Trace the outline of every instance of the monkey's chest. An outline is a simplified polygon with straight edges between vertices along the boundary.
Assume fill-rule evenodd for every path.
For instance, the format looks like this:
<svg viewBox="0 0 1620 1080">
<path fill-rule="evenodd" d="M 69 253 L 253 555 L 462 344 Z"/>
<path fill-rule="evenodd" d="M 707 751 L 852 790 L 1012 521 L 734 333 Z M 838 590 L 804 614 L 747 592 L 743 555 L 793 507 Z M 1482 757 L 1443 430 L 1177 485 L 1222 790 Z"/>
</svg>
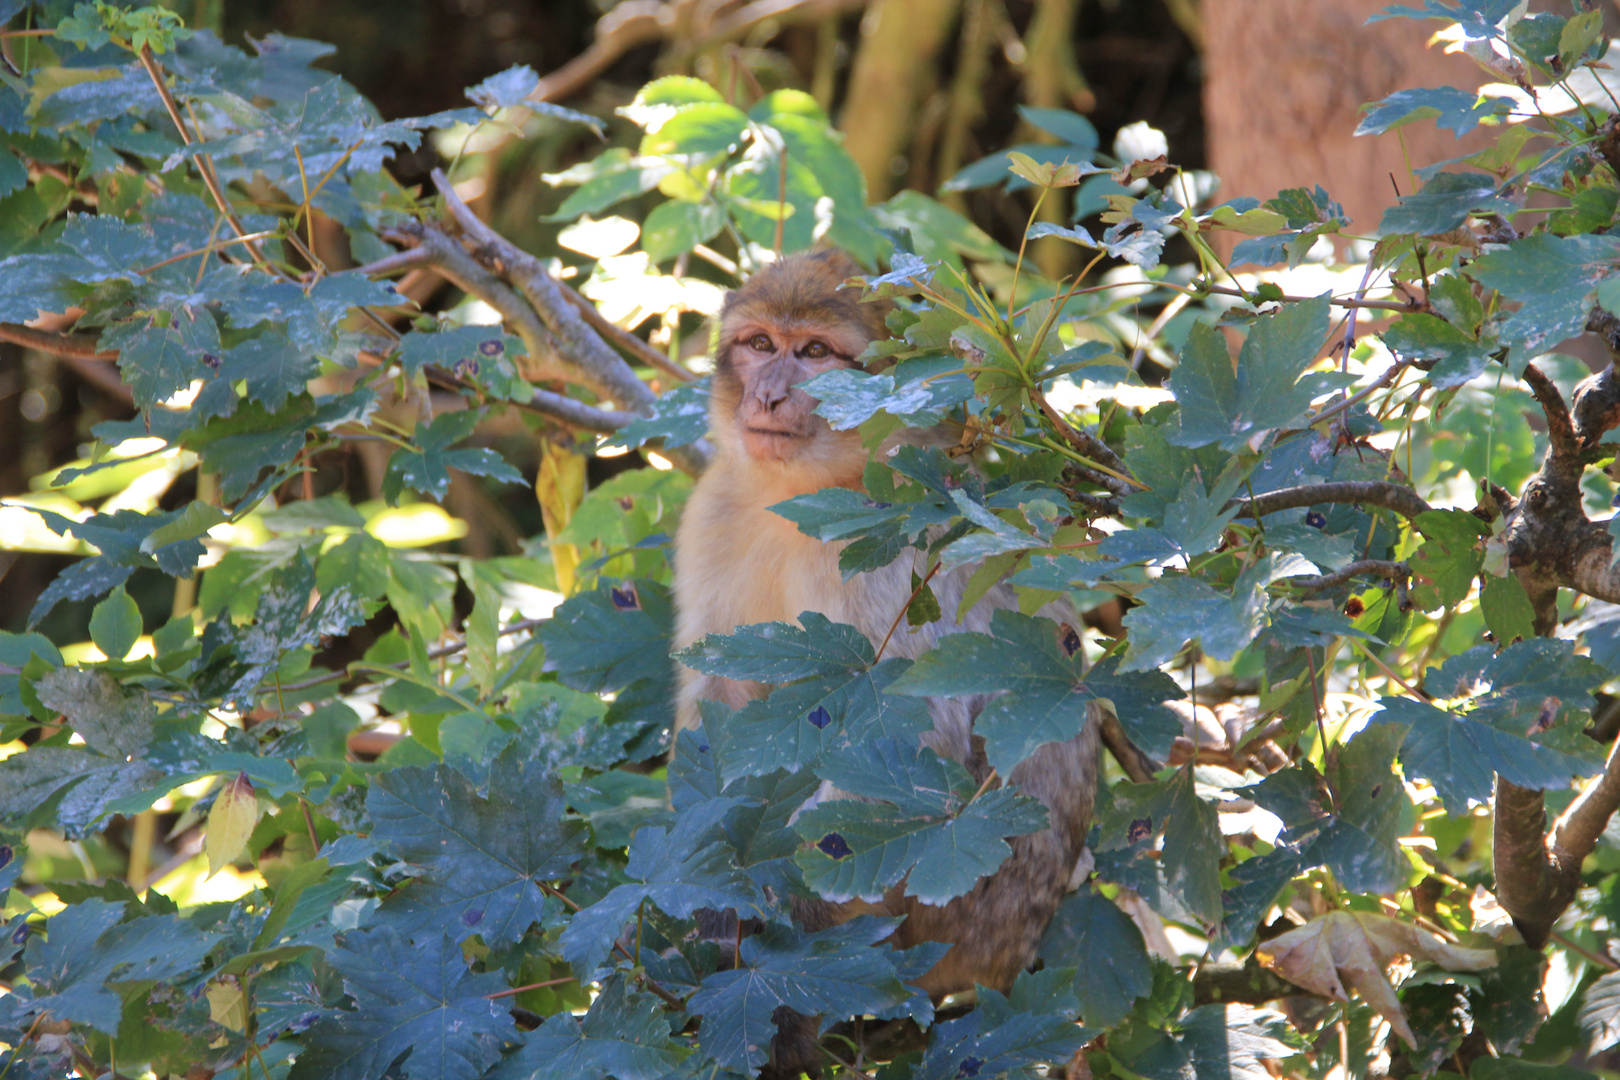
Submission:
<svg viewBox="0 0 1620 1080">
<path fill-rule="evenodd" d="M 912 560 L 904 557 L 876 571 L 859 574 L 845 582 L 838 561 L 844 545 L 822 542 L 799 532 L 772 514 L 773 521 L 760 520 L 755 528 L 743 534 L 736 564 L 729 568 L 735 579 L 751 583 L 746 603 L 730 614 L 732 626 L 753 622 L 772 621 L 794 622 L 805 611 L 815 611 L 835 622 L 851 624 L 871 638 L 880 639 L 909 597 L 909 567 Z"/>
</svg>

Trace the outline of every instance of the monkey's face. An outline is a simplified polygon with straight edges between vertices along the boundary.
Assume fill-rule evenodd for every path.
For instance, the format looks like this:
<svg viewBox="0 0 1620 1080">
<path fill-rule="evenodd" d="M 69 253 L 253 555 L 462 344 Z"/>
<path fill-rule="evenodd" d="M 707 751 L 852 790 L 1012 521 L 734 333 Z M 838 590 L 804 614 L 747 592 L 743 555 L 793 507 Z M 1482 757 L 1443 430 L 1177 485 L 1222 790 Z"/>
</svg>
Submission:
<svg viewBox="0 0 1620 1080">
<path fill-rule="evenodd" d="M 870 340 L 885 335 L 884 317 L 888 304 L 860 302 L 860 289 L 843 286 L 846 279 L 861 270 L 847 254 L 831 250 L 789 256 L 759 272 L 728 298 L 722 314 L 712 395 L 713 433 L 729 453 L 769 469 L 790 486 L 807 490 L 832 484 L 858 484 L 867 458 L 856 431 L 835 431 L 815 411 L 817 400 L 796 386 L 828 370 L 854 366 Z"/>
<path fill-rule="evenodd" d="M 769 324 L 761 320 L 738 325 L 729 344 L 730 365 L 740 386 L 735 412 L 736 436 L 741 448 L 755 459 L 787 463 L 806 456 L 821 457 L 834 448 L 833 443 L 849 442 L 853 433 L 835 432 L 814 410 L 819 402 L 796 385 L 834 368 L 855 366 L 854 359 L 865 347 L 866 339 L 856 328 L 832 326 L 796 326 L 790 323 Z"/>
</svg>

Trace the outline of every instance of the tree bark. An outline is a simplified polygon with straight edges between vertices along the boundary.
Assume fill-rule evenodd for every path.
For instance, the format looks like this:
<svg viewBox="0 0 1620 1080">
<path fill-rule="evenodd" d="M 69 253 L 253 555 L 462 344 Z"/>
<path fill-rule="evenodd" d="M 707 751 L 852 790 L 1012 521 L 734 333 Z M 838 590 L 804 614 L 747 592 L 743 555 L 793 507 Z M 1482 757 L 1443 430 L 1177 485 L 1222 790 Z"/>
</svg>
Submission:
<svg viewBox="0 0 1620 1080">
<path fill-rule="evenodd" d="M 956 20 L 961 0 L 875 0 L 862 21 L 860 42 L 851 74 L 841 124 L 846 136 L 845 145 L 866 179 L 870 200 L 882 201 L 894 191 L 898 174 L 893 166 L 897 158 L 903 158 L 911 142 L 922 93 L 936 65 L 939 54 Z"/>
<path fill-rule="evenodd" d="M 1366 18 L 1387 6 L 1387 0 L 1202 0 L 1207 72 L 1204 94 L 1210 166 L 1222 180 L 1218 200 L 1246 196 L 1269 199 L 1285 188 L 1322 186 L 1345 207 L 1354 234 L 1369 235 L 1397 196 L 1390 177 L 1404 196 L 1416 188 L 1407 164 L 1418 167 L 1483 148 L 1487 141 L 1478 131 L 1459 139 L 1423 120 L 1380 136 L 1353 136 L 1362 105 L 1401 89 L 1447 85 L 1473 90 L 1487 80 L 1470 60 L 1424 44 L 1438 23 L 1394 19 L 1366 26 Z M 1224 234 L 1224 253 L 1239 238 Z"/>
</svg>

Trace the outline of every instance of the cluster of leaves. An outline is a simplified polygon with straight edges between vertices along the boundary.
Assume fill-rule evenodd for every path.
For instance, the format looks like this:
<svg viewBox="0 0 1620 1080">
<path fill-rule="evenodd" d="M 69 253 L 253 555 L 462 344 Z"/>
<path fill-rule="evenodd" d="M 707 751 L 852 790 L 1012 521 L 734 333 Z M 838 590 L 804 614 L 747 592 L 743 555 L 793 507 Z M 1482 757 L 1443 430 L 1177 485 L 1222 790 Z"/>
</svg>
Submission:
<svg viewBox="0 0 1620 1080">
<path fill-rule="evenodd" d="M 775 508 L 807 535 L 838 544 L 846 578 L 921 554 L 927 566 L 894 632 L 958 616 L 993 589 L 1017 602 L 912 661 L 817 613 L 700 640 L 677 657 L 699 672 L 778 687 L 740 710 L 712 707 L 672 744 L 668 540 L 690 482 L 681 472 L 637 469 L 583 494 L 559 449 L 540 493 L 559 528 L 523 556 L 463 559 L 419 546 L 456 469 L 495 482 L 520 479 L 491 449 L 463 445 L 485 415 L 529 400 L 520 340 L 491 327 L 401 321 L 408 302 L 362 270 L 327 272 L 304 241 L 314 212 L 339 225 L 358 259 L 381 259 L 437 209 L 392 179 L 384 163 L 431 129 L 482 124 L 523 104 L 565 124 L 595 119 L 526 101 L 534 73 L 507 71 L 468 92 L 479 108 L 387 123 L 345 82 L 313 67 L 323 47 L 271 35 L 250 55 L 153 11 L 81 4 L 0 88 L 0 325 L 67 313 L 116 359 L 139 415 L 96 428 L 93 451 L 16 506 L 36 546 L 85 555 L 43 591 L 34 622 L 65 600 L 95 600 L 90 650 L 34 632 L 0 635 L 1 1076 L 106 1072 L 260 1077 L 715 1077 L 748 1075 L 765 1063 L 780 1008 L 818 1017 L 837 1068 L 901 1080 L 1026 1074 L 1084 1053 L 1092 1075 L 1157 1080 L 1330 1076 L 1396 1054 L 1427 1074 L 1489 1041 L 1470 1072 L 1507 1075 L 1620 1040 L 1614 975 L 1591 970 L 1609 941 L 1619 860 L 1605 839 L 1552 960 L 1520 944 L 1469 890 L 1492 881 L 1479 830 L 1497 777 L 1556 802 L 1604 762 L 1586 727 L 1597 691 L 1620 670 L 1614 625 L 1592 606 L 1578 640 L 1539 638 L 1496 522 L 1428 505 L 1465 477 L 1515 488 L 1536 469 L 1537 447 L 1511 388 L 1535 367 L 1571 381 L 1550 347 L 1620 304 L 1613 222 L 1620 179 L 1589 147 L 1603 122 L 1573 83 L 1605 54 L 1592 14 L 1520 16 L 1506 0 L 1393 11 L 1456 23 L 1469 46 L 1569 94 L 1572 114 L 1506 126 L 1493 148 L 1435 169 L 1384 218 L 1359 288 L 1303 298 L 1227 272 L 1212 234 L 1242 234 L 1231 263 L 1296 266 L 1350 222 L 1320 189 L 1200 208 L 1162 161 L 1104 160 L 1083 117 L 1033 109 L 1027 119 L 1059 140 L 969 167 L 955 186 L 1001 182 L 1035 197 L 1027 238 L 1062 237 L 1109 273 L 1051 282 L 942 205 L 912 191 L 873 208 L 826 118 L 804 94 L 780 90 L 744 108 L 701 81 L 662 78 L 625 109 L 644 137 L 549 179 L 574 188 L 556 216 L 570 221 L 660 191 L 638 228 L 643 279 L 693 257 L 742 269 L 822 240 L 889 266 L 864 288 L 895 301 L 890 340 L 808 386 L 826 420 L 878 447 L 900 430 L 952 423 L 958 446 L 874 455 L 861 492 L 829 488 Z M 1048 820 L 1041 805 L 921 746 L 939 698 L 988 699 L 975 728 L 1000 778 L 1106 704 L 1138 755 L 1098 791 L 1090 880 L 1065 900 L 1041 945 L 1042 969 L 942 1010 L 913 986 L 945 947 L 889 948 L 894 921 L 867 916 L 814 933 L 792 922 L 793 898 L 961 897 Z M 385 507 L 283 495 L 313 455 L 354 438 L 388 443 Z M 1330 1005 L 1284 1012 L 1207 993 L 1181 969 L 1221 955 L 1253 955 Z M 1516 99 L 1442 89 L 1397 93 L 1368 111 L 1370 133 L 1434 115 L 1457 133 L 1514 115 Z M 600 448 L 696 442 L 703 387 L 682 384 Z M 151 633 L 125 587 L 138 572 L 188 579 L 203 567 L 193 601 Z M 1339 314 L 1394 290 L 1389 328 L 1322 363 Z M 156 825 L 204 840 L 159 874 L 109 836 Z M 404 423 L 381 404 L 421 394 L 427 371 L 453 372 L 467 407 Z M 1099 640 L 1035 614 L 1052 602 L 1129 604 L 1115 636 Z M 1184 699 L 1214 675 L 1250 694 L 1218 734 Z M 1083 184 L 1076 225 L 1032 224 L 1047 191 Z M 366 624 L 385 628 L 358 660 L 329 669 L 329 650 Z M 960 610 L 943 611 L 930 580 L 972 567 Z M 619 247 L 585 272 L 600 287 L 626 276 Z M 1160 264 L 1170 239 L 1189 244 L 1196 267 Z M 195 469 L 196 498 L 150 495 Z M 1417 965 L 1397 987 L 1387 972 L 1397 955 Z M 805 805 L 827 784 L 857 797 Z"/>
</svg>

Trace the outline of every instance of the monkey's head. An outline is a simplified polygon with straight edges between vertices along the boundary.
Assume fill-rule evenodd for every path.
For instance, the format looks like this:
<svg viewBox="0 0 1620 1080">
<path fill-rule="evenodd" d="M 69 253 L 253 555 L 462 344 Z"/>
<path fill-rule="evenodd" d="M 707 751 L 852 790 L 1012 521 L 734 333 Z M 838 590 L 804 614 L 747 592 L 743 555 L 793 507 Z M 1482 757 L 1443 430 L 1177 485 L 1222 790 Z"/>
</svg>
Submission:
<svg viewBox="0 0 1620 1080">
<path fill-rule="evenodd" d="M 819 402 L 796 385 L 828 370 L 857 367 L 855 359 L 872 339 L 888 336 L 883 322 L 888 304 L 859 302 L 860 289 L 842 286 L 844 280 L 862 270 L 846 253 L 832 249 L 787 257 L 759 271 L 741 288 L 729 295 L 722 310 L 710 411 L 714 435 L 727 451 L 770 470 L 793 474 L 810 487 L 858 482 L 867 459 L 856 431 L 836 431 L 813 411 Z"/>
</svg>

